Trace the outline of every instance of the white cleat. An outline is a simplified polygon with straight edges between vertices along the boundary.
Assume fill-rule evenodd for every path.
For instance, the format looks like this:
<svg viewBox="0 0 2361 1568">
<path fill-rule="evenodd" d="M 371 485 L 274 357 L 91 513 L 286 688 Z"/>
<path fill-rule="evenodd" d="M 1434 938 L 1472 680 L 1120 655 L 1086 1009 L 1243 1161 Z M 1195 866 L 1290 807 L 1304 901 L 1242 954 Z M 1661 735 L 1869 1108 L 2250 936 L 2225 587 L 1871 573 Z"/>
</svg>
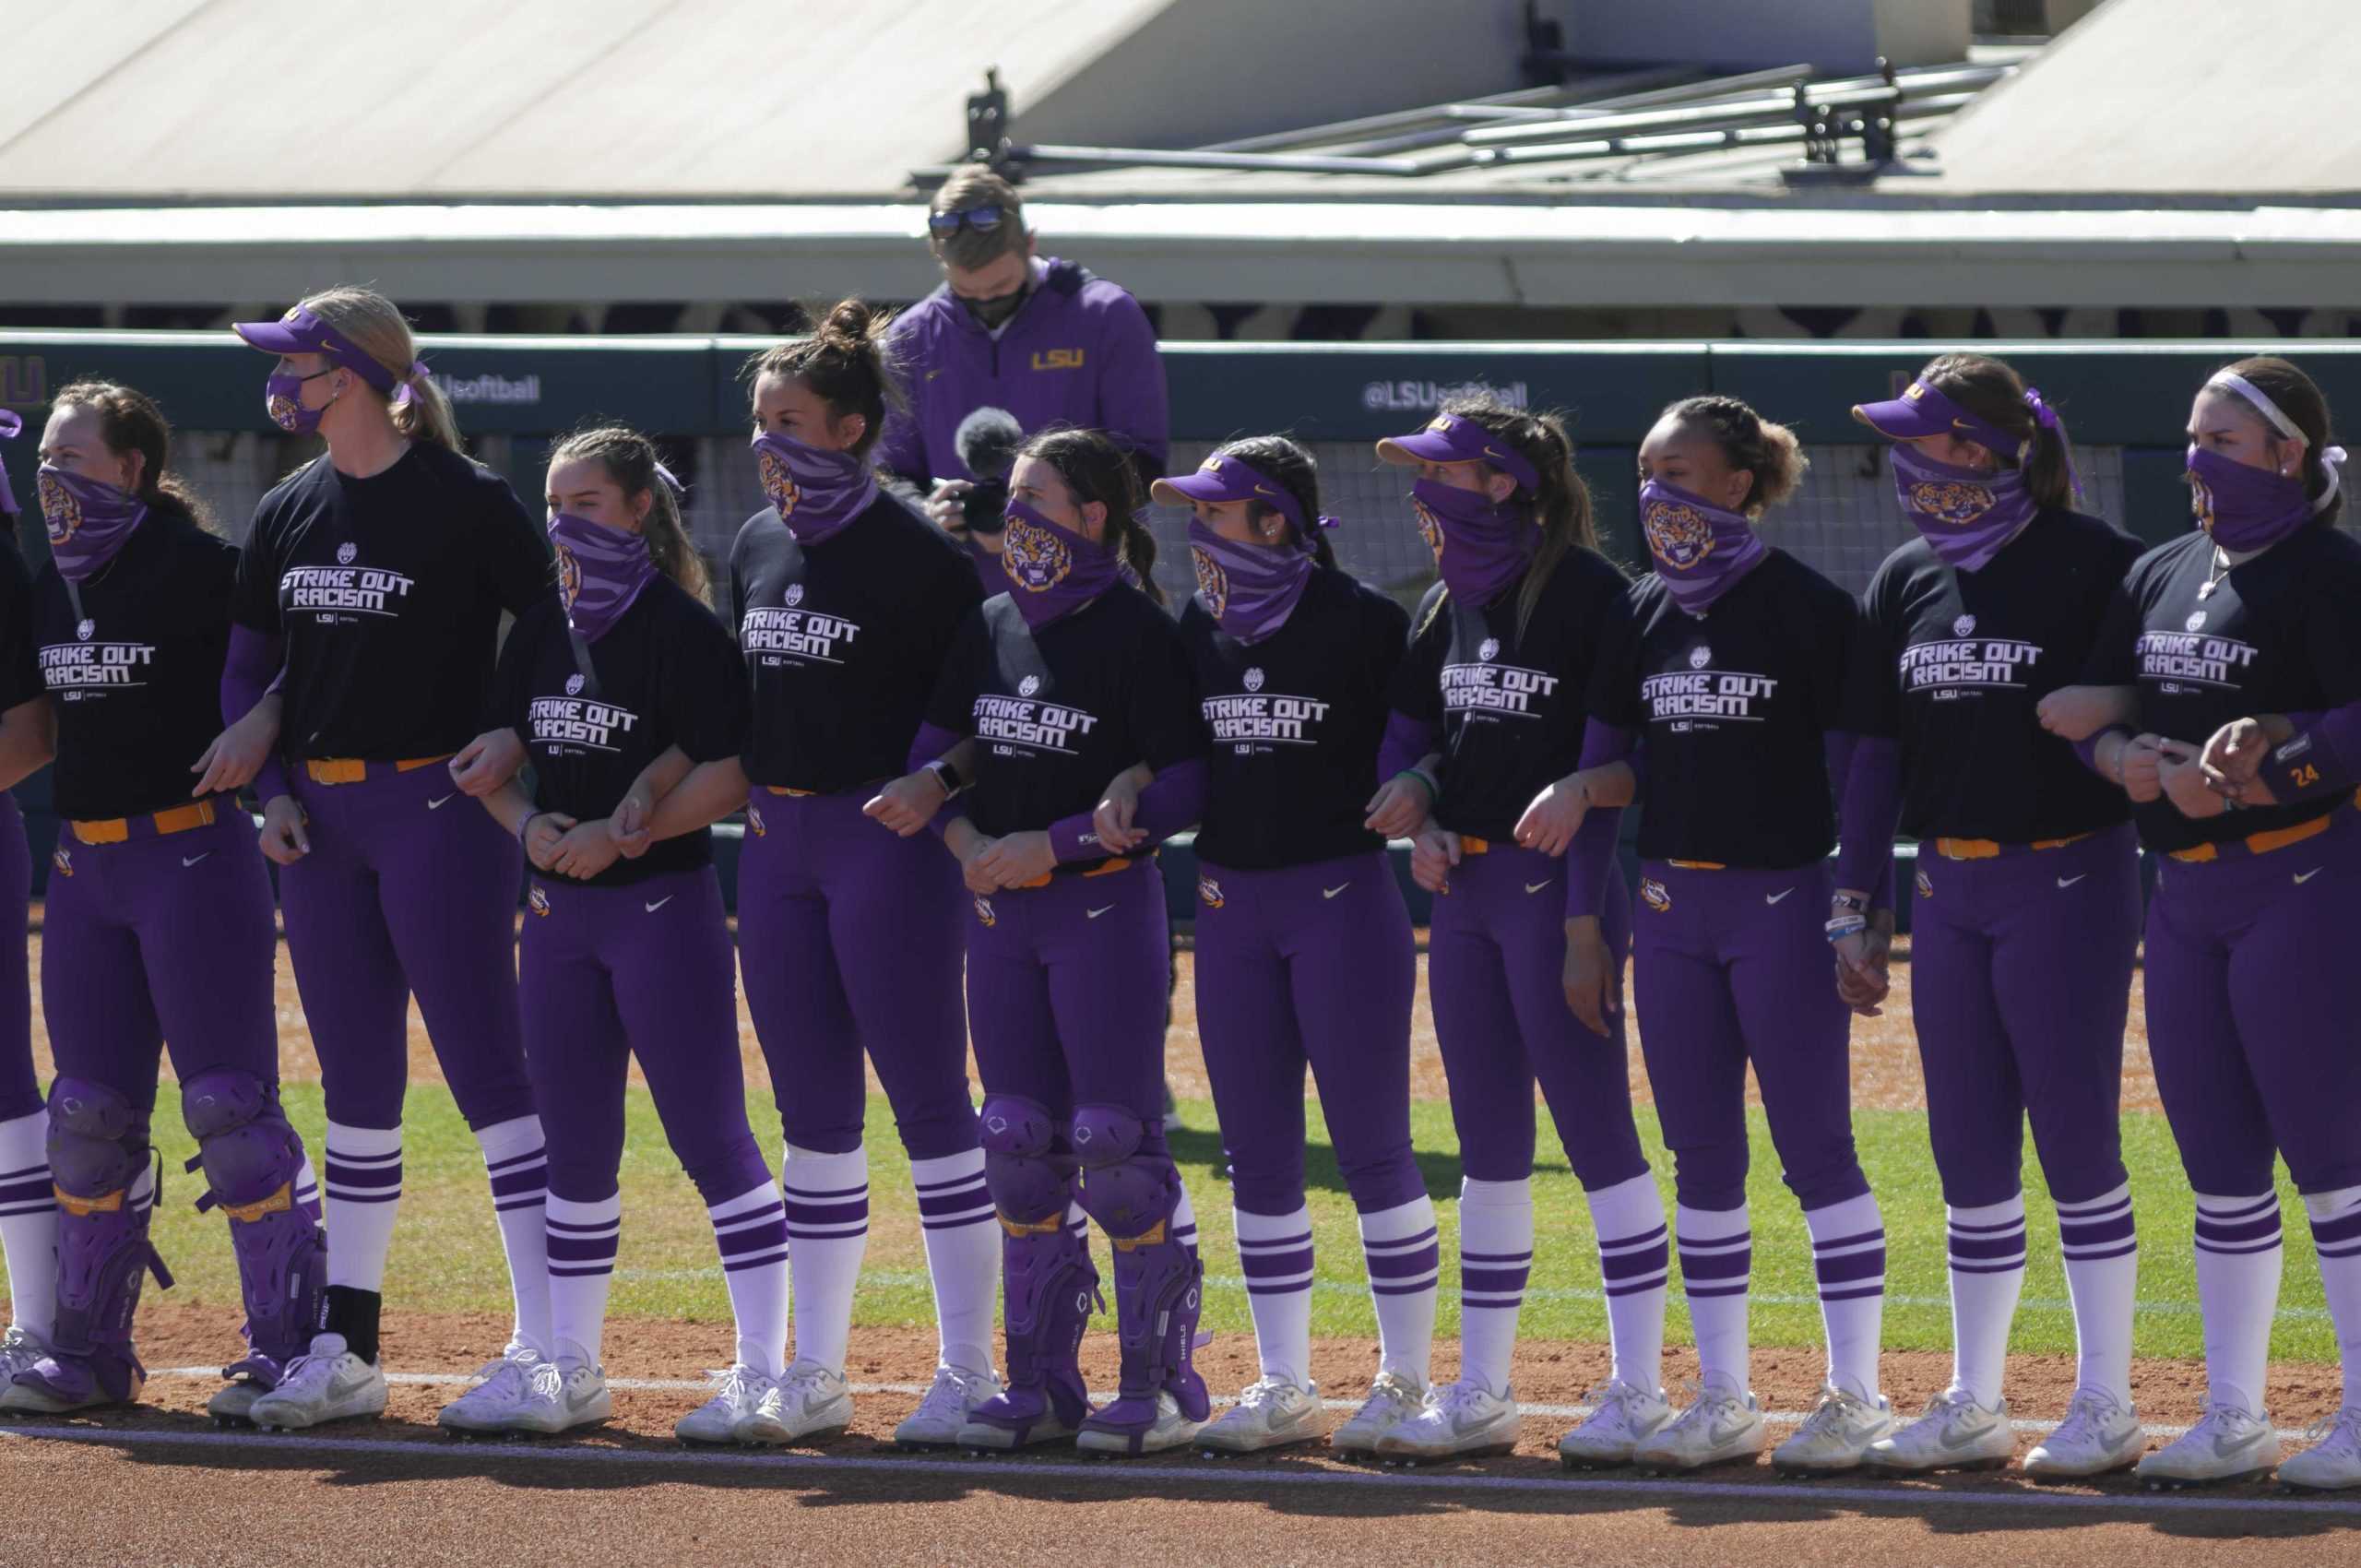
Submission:
<svg viewBox="0 0 2361 1568">
<path fill-rule="evenodd" d="M 2137 1477 L 2150 1490 L 2164 1490 L 2260 1478 L 2279 1463 L 2282 1449 L 2268 1414 L 2256 1415 L 2225 1404 L 2211 1404 L 2194 1428 L 2164 1448 L 2145 1455 L 2137 1464 Z"/>
<path fill-rule="evenodd" d="M 1159 1390 L 1157 1395 L 1157 1418 L 1144 1432 L 1109 1431 L 1086 1424 L 1075 1432 L 1074 1443 L 1077 1452 L 1118 1457 L 1133 1457 L 1188 1446 L 1197 1436 L 1204 1424 L 1184 1416 L 1172 1394 Z"/>
<path fill-rule="evenodd" d="M 2004 1467 L 2014 1452 L 2015 1440 L 2005 1399 L 1992 1408 L 1978 1405 L 1967 1390 L 1952 1388 L 1930 1399 L 1920 1417 L 1871 1444 L 1862 1461 L 1869 1469 L 1892 1473 L 1924 1473 L 1943 1470 L 1987 1470 Z"/>
<path fill-rule="evenodd" d="M 738 1426 L 753 1412 L 764 1394 L 774 1385 L 769 1376 L 742 1363 L 709 1374 L 717 1391 L 702 1406 L 682 1417 L 675 1426 L 676 1438 L 686 1443 L 716 1445 L 735 1443 Z"/>
<path fill-rule="evenodd" d="M 916 1410 L 897 1426 L 893 1435 L 896 1444 L 909 1448 L 936 1448 L 955 1446 L 972 1411 L 1002 1394 L 1003 1384 L 992 1371 L 978 1372 L 940 1362 L 931 1385 Z"/>
<path fill-rule="evenodd" d="M 1520 1419 L 1513 1389 L 1496 1395 L 1481 1384 L 1462 1381 L 1435 1388 L 1421 1409 L 1394 1427 L 1378 1442 L 1376 1452 L 1382 1459 L 1417 1464 L 1504 1455 L 1513 1452 L 1520 1432 Z"/>
<path fill-rule="evenodd" d="M 1617 1379 L 1594 1389 L 1584 1399 L 1596 1408 L 1589 1417 L 1561 1438 L 1559 1450 L 1562 1467 L 1568 1469 L 1601 1468 L 1630 1464 L 1642 1444 L 1673 1420 L 1672 1408 L 1661 1392 L 1648 1393 Z"/>
<path fill-rule="evenodd" d="M 504 1431 L 552 1436 L 601 1423 L 612 1418 L 612 1404 L 601 1367 L 570 1355 L 556 1360 L 536 1359 L 529 1371 L 527 1391 L 509 1413 Z"/>
<path fill-rule="evenodd" d="M 1328 1443 L 1333 1452 L 1347 1457 L 1369 1458 L 1376 1455 L 1381 1441 L 1397 1426 L 1418 1414 L 1427 1399 L 1427 1388 L 1397 1372 L 1384 1371 L 1373 1382 L 1370 1394 L 1356 1412 L 1330 1433 Z"/>
<path fill-rule="evenodd" d="M 499 1359 L 486 1363 L 477 1372 L 478 1382 L 439 1412 L 436 1424 L 446 1431 L 462 1436 L 496 1435 L 508 1430 L 507 1422 L 528 1395 L 534 1369 L 542 1360 L 538 1351 L 523 1345 L 511 1345 Z"/>
<path fill-rule="evenodd" d="M 850 1426 L 852 1401 L 843 1375 L 814 1361 L 799 1359 L 758 1398 L 752 1411 L 739 1424 L 734 1434 L 740 1443 L 776 1445 L 825 1439 L 840 1434 Z"/>
<path fill-rule="evenodd" d="M 29 1371 L 40 1360 L 50 1353 L 50 1348 L 38 1336 L 19 1324 L 11 1324 L 0 1337 L 0 1391 L 12 1384 L 19 1372 Z"/>
<path fill-rule="evenodd" d="M 2145 1446 L 2146 1436 L 2137 1413 L 2104 1390 L 2083 1387 L 2075 1392 L 2065 1420 L 2029 1453 L 2023 1466 L 2027 1476 L 2043 1479 L 2081 1479 L 2129 1469 L 2138 1462 Z"/>
<path fill-rule="evenodd" d="M 277 1387 L 255 1399 L 248 1412 L 256 1428 L 300 1431 L 338 1420 L 383 1416 L 386 1406 L 386 1384 L 382 1369 L 350 1352 L 342 1335 L 324 1333 L 314 1336 L 309 1352 L 289 1363 Z"/>
<path fill-rule="evenodd" d="M 207 1413 L 219 1428 L 249 1427 L 253 1424 L 251 1412 L 254 1405 L 267 1391 L 258 1383 L 248 1377 L 241 1377 L 226 1384 L 213 1394 L 208 1401 Z"/>
<path fill-rule="evenodd" d="M 1263 1451 L 1317 1440 L 1323 1410 L 1316 1384 L 1304 1387 L 1275 1377 L 1263 1377 L 1244 1390 L 1234 1407 L 1198 1431 L 1198 1446 L 1214 1453 L 1233 1454 Z"/>
<path fill-rule="evenodd" d="M 1860 1467 L 1872 1445 L 1892 1434 L 1895 1426 L 1891 1404 L 1882 1395 L 1868 1399 L 1833 1384 L 1823 1384 L 1819 1402 L 1798 1429 L 1772 1453 L 1773 1467 L 1788 1474 L 1817 1475 L 1841 1473 Z"/>
<path fill-rule="evenodd" d="M 1691 1405 L 1638 1446 L 1631 1462 L 1644 1470 L 1683 1473 L 1726 1463 L 1750 1461 L 1760 1454 L 1765 1441 L 1765 1428 L 1759 1403 L 1750 1393 L 1739 1393 L 1714 1382 L 1699 1388 Z"/>
<path fill-rule="evenodd" d="M 2361 1485 L 2361 1407 L 2348 1406 L 2312 1428 L 2307 1434 L 2314 1445 L 2278 1465 L 2277 1479 L 2284 1488 L 2301 1491 L 2343 1491 Z"/>
</svg>

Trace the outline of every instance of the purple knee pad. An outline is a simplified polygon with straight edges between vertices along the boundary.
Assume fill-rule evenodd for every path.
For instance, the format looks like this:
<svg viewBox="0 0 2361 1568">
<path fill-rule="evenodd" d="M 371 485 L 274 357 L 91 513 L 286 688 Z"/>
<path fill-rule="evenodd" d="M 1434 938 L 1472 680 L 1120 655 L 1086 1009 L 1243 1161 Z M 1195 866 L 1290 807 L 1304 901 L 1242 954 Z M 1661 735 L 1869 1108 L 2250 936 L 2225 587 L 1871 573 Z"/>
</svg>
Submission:
<svg viewBox="0 0 2361 1568">
<path fill-rule="evenodd" d="M 301 1137 L 285 1119 L 275 1087 L 243 1071 L 226 1069 L 199 1075 L 184 1087 L 184 1117 L 200 1146 L 188 1170 L 203 1169 L 210 1190 L 197 1200 L 199 1210 L 219 1206 L 228 1218 L 245 1310 L 249 1355 L 223 1370 L 226 1376 L 248 1378 L 266 1388 L 275 1386 L 284 1364 L 304 1352 L 324 1318 L 326 1251 L 316 1202 L 299 1202 L 295 1192 L 304 1158 Z"/>
<path fill-rule="evenodd" d="M 1000 1213 L 1009 1221 L 1027 1226 L 1062 1218 L 1073 1195 L 1074 1157 L 1055 1150 L 1055 1124 L 1046 1107 L 1023 1097 L 996 1096 L 988 1100 L 981 1117 L 987 1189 Z"/>
<path fill-rule="evenodd" d="M 1078 1107 L 1074 1120 L 1072 1141 L 1078 1158 L 1086 1168 L 1109 1167 L 1128 1159 L 1140 1151 L 1149 1130 L 1141 1120 L 1119 1105 L 1091 1104 Z"/>
<path fill-rule="evenodd" d="M 56 1394 L 81 1398 L 93 1384 L 113 1401 L 130 1398 L 146 1375 L 132 1348 L 132 1324 L 146 1277 L 152 1270 L 161 1287 L 170 1288 L 171 1277 L 148 1240 L 151 1204 L 135 1200 L 130 1186 L 149 1158 L 140 1117 L 121 1093 L 89 1080 L 61 1077 L 53 1089 L 48 1143 L 59 1208 L 57 1308 L 52 1358 L 40 1363 L 35 1379 Z"/>
<path fill-rule="evenodd" d="M 1055 1136 L 1055 1122 L 1047 1107 L 1030 1098 L 1010 1095 L 994 1095 L 988 1098 L 980 1116 L 980 1142 L 987 1152 L 1021 1156 L 1037 1156 L 1048 1152 Z"/>
</svg>

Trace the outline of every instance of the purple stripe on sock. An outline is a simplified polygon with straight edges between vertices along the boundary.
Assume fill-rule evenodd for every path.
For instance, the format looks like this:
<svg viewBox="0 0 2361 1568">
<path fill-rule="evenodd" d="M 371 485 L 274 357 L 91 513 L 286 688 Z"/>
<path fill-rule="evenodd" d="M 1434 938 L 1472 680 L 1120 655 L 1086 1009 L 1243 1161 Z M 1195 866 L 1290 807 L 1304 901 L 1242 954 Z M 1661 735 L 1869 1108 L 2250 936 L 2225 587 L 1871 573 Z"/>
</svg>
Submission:
<svg viewBox="0 0 2361 1568">
<path fill-rule="evenodd" d="M 1431 1278 L 1406 1284 L 1372 1283 L 1370 1289 L 1373 1294 L 1384 1296 L 1398 1296 L 1414 1295 L 1434 1290 L 1437 1283 Z"/>
<path fill-rule="evenodd" d="M 326 1164 L 326 1181 L 330 1187 L 369 1189 L 400 1186 L 403 1179 L 402 1166 L 397 1162 L 382 1168 L 353 1168 L 332 1158 Z"/>
<path fill-rule="evenodd" d="M 1861 1279 L 1882 1277 L 1886 1267 L 1886 1252 L 1882 1246 L 1854 1253 L 1815 1260 L 1816 1276 L 1821 1286 L 1839 1285 Z"/>
<path fill-rule="evenodd" d="M 717 1237 L 718 1249 L 724 1258 L 734 1258 L 761 1250 L 785 1247 L 789 1241 L 783 1223 L 769 1226 L 754 1228 Z"/>
<path fill-rule="evenodd" d="M 2217 1251 L 2226 1250 L 2230 1244 L 2277 1238 L 2282 1231 L 2282 1218 L 2275 1210 L 2250 1220 L 2226 1224 L 2212 1221 L 2201 1211 L 2196 1218 L 2194 1229 L 2198 1244 Z"/>
<path fill-rule="evenodd" d="M 1881 1296 L 1885 1291 L 1881 1281 L 1873 1286 L 1848 1289 L 1841 1290 L 1823 1289 L 1820 1290 L 1820 1301 L 1826 1302 L 1869 1299 Z"/>
<path fill-rule="evenodd" d="M 41 1179 L 18 1182 L 0 1183 L 0 1204 L 11 1204 L 49 1198 L 53 1189 L 53 1183 L 45 1172 Z"/>
<path fill-rule="evenodd" d="M 833 1226 L 860 1222 L 865 1224 L 869 1218 L 869 1206 L 866 1197 L 855 1202 L 823 1205 L 800 1203 L 790 1198 L 784 1206 L 787 1221 L 790 1228 Z"/>
<path fill-rule="evenodd" d="M 866 1182 L 849 1188 L 831 1190 L 801 1190 L 783 1182 L 782 1188 L 784 1196 L 791 1205 L 799 1200 L 809 1203 L 859 1199 L 865 1203 L 870 1191 Z"/>
<path fill-rule="evenodd" d="M 1237 1244 L 1241 1253 L 1249 1251 L 1266 1252 L 1295 1248 L 1308 1248 L 1313 1243 L 1313 1233 L 1310 1229 L 1293 1236 L 1261 1239 L 1238 1238 Z"/>
<path fill-rule="evenodd" d="M 614 1230 L 620 1224 L 619 1212 L 605 1218 L 585 1221 L 562 1220 L 552 1216 L 546 1220 L 546 1228 L 552 1231 L 587 1233 Z"/>
<path fill-rule="evenodd" d="M 1529 1266 L 1533 1254 L 1529 1250 L 1508 1253 L 1483 1253 L 1465 1252 L 1461 1254 L 1464 1265 L 1469 1263 L 1492 1265 L 1510 1265 Z"/>
<path fill-rule="evenodd" d="M 371 1194 L 352 1194 L 331 1189 L 326 1194 L 329 1201 L 340 1203 L 382 1203 L 397 1201 L 402 1195 L 398 1190 Z"/>
<path fill-rule="evenodd" d="M 914 1192 L 922 1194 L 973 1183 L 979 1183 L 984 1181 L 983 1167 L 979 1162 L 975 1169 L 967 1173 L 952 1176 L 936 1182 L 913 1182 Z"/>
<path fill-rule="evenodd" d="M 546 1158 L 546 1146 L 537 1145 L 531 1149 L 494 1161 L 488 1161 L 486 1167 L 488 1173 L 495 1175 L 530 1162 L 544 1162 Z"/>
<path fill-rule="evenodd" d="M 2234 1222 L 2253 1218 L 2267 1212 L 2276 1212 L 2280 1206 L 2276 1194 L 2263 1195 L 2230 1207 L 2210 1209 L 2201 1205 L 2197 1210 L 2198 1219 L 2220 1222 Z"/>
<path fill-rule="evenodd" d="M 13 1218 L 52 1212 L 56 1206 L 53 1200 L 45 1198 L 35 1202 L 10 1204 L 0 1204 L 0 1218 Z"/>
<path fill-rule="evenodd" d="M 1645 1279 L 1619 1284 L 1608 1283 L 1604 1289 L 1605 1295 L 1611 1299 L 1638 1293 L 1663 1287 L 1667 1283 L 1668 1275 L 1665 1272 L 1661 1272 Z"/>
<path fill-rule="evenodd" d="M 1660 1223 L 1648 1231 L 1618 1238 L 1600 1238 L 1596 1243 L 1601 1252 L 1628 1248 L 1635 1248 L 1649 1242 L 1665 1241 L 1668 1234 L 1667 1226 Z"/>
<path fill-rule="evenodd" d="M 989 1191 L 981 1180 L 954 1190 L 947 1190 L 939 1194 L 921 1194 L 919 1199 L 919 1210 L 922 1216 L 937 1216 L 962 1212 L 981 1203 L 989 1202 Z"/>
<path fill-rule="evenodd" d="M 2283 1243 L 2282 1237 L 2275 1232 L 2268 1239 L 2259 1242 L 2233 1246 L 2210 1243 L 2202 1239 L 2198 1240 L 2195 1248 L 2219 1255 L 2248 1255 L 2264 1253 L 2280 1248 Z"/>
<path fill-rule="evenodd" d="M 2330 1218 L 2313 1219 L 2309 1228 L 2317 1244 L 2339 1243 L 2361 1238 L 2361 1207 L 2355 1207 Z"/>
<path fill-rule="evenodd" d="M 1882 1243 L 1886 1237 L 1881 1228 L 1869 1231 L 1846 1236 L 1813 1241 L 1812 1247 L 1816 1254 L 1872 1242 Z"/>
<path fill-rule="evenodd" d="M 13 1182 L 35 1178 L 46 1182 L 50 1178 L 50 1167 L 45 1161 L 18 1170 L 0 1172 L 0 1183 Z"/>
<path fill-rule="evenodd" d="M 2094 1262 L 2129 1255 L 2138 1252 L 2137 1241 L 2130 1241 L 2108 1250 L 2088 1253 L 2066 1252 L 2064 1257 L 2066 1262 Z"/>
<path fill-rule="evenodd" d="M 725 1273 L 740 1272 L 752 1268 L 770 1265 L 784 1262 L 788 1253 L 782 1249 L 771 1253 L 724 1261 L 722 1266 Z"/>
<path fill-rule="evenodd" d="M 2011 1261 L 1968 1263 L 1953 1258 L 1948 1265 L 1952 1273 L 1990 1275 L 2023 1271 L 2025 1265 L 2024 1258 L 2021 1255 Z"/>
<path fill-rule="evenodd" d="M 1462 1294 L 1521 1294 L 1528 1282 L 1529 1269 L 1469 1269 L 1463 1265 L 1460 1275 Z"/>
<path fill-rule="evenodd" d="M 2128 1212 L 2116 1218 L 2082 1224 L 2061 1223 L 2059 1229 L 2060 1246 L 2070 1249 L 2102 1244 L 2129 1238 L 2136 1234 L 2133 1216 Z"/>
<path fill-rule="evenodd" d="M 1746 1277 L 1750 1272 L 1751 1246 L 1729 1252 L 1700 1254 L 1683 1251 L 1680 1254 L 1680 1267 L 1685 1279 L 1717 1280 Z"/>
<path fill-rule="evenodd" d="M 617 1254 L 619 1238 L 610 1237 L 594 1239 L 568 1236 L 550 1235 L 545 1232 L 547 1253 L 553 1265 L 558 1262 L 577 1263 L 604 1261 L 611 1264 Z"/>
<path fill-rule="evenodd" d="M 2026 1223 L 2024 1218 L 2021 1215 L 2014 1218 L 1989 1224 L 1968 1224 L 1954 1220 L 1947 1221 L 1947 1228 L 1953 1235 L 1990 1235 L 2011 1230 L 2023 1230 Z"/>
<path fill-rule="evenodd" d="M 1649 1273 L 1665 1273 L 1668 1266 L 1668 1250 L 1661 1243 L 1653 1247 L 1602 1256 L 1600 1263 L 1602 1277 L 1611 1287 L 1614 1282 L 1630 1279 Z"/>
<path fill-rule="evenodd" d="M 490 1183 L 492 1195 L 497 1199 L 512 1197 L 523 1194 L 542 1192 L 546 1190 L 546 1165 L 543 1163 L 492 1177 Z"/>
<path fill-rule="evenodd" d="M 922 1229 L 928 1230 L 958 1229 L 975 1225 L 993 1223 L 993 1210 L 988 1206 L 968 1217 L 921 1220 Z"/>
<path fill-rule="evenodd" d="M 1395 1252 L 1439 1241 L 1439 1232 L 1435 1227 L 1430 1227 L 1414 1235 L 1399 1238 L 1380 1240 L 1364 1238 L 1362 1244 L 1365 1253 Z"/>
<path fill-rule="evenodd" d="M 548 1267 L 548 1273 L 554 1277 L 592 1277 L 613 1273 L 612 1259 L 605 1263 L 588 1265 L 572 1265 L 561 1266 L 553 1263 Z"/>
<path fill-rule="evenodd" d="M 2024 1229 L 2020 1227 L 2011 1233 L 1983 1237 L 1965 1237 L 1953 1230 L 1948 1238 L 1948 1250 L 1952 1260 L 1988 1260 L 2011 1257 L 2022 1257 L 2027 1248 Z"/>
<path fill-rule="evenodd" d="M 1241 1269 L 1251 1287 L 1255 1280 L 1284 1277 L 1303 1273 L 1313 1267 L 1314 1251 L 1309 1246 L 1303 1246 L 1295 1251 L 1278 1253 L 1242 1253 L 1240 1259 Z"/>
<path fill-rule="evenodd" d="M 1684 1280 L 1684 1293 L 1686 1297 L 1694 1300 L 1745 1295 L 1749 1289 L 1749 1285 L 1743 1282 L 1733 1285 L 1721 1285 L 1710 1287 L 1703 1287 L 1689 1283 L 1685 1276 Z"/>
<path fill-rule="evenodd" d="M 1373 1280 L 1394 1280 L 1439 1271 L 1441 1249 L 1430 1241 L 1427 1246 L 1418 1251 L 1385 1254 L 1365 1255 L 1366 1271 Z"/>
</svg>

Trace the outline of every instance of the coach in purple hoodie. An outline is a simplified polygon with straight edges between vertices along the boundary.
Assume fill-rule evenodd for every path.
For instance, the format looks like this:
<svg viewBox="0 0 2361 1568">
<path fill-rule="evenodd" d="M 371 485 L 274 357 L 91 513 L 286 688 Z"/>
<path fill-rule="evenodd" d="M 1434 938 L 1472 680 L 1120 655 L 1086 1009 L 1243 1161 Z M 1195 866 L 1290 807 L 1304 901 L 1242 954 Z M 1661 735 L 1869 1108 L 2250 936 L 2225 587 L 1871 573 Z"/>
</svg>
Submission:
<svg viewBox="0 0 2361 1568">
<path fill-rule="evenodd" d="M 955 538 L 968 543 L 956 499 L 978 476 L 962 460 L 955 436 L 963 420 L 979 408 L 1004 409 L 1028 435 L 1058 422 L 1103 431 L 1132 455 L 1143 487 L 1165 471 L 1169 443 L 1168 392 L 1153 327 L 1131 293 L 1071 261 L 1037 256 L 1015 188 L 994 172 L 973 167 L 957 170 L 937 191 L 931 205 L 929 244 L 943 270 L 945 284 L 901 315 L 892 327 L 891 345 L 908 405 L 890 417 L 877 448 L 876 464 L 930 493 L 929 513 Z"/>
</svg>

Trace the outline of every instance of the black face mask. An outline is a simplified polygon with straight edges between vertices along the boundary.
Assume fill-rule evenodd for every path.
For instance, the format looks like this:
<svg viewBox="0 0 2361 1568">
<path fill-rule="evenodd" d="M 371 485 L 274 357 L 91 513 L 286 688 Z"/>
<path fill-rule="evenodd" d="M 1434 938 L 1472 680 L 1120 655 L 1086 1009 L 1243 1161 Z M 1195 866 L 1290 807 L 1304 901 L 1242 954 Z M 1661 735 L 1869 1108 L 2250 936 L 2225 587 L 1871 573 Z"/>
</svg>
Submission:
<svg viewBox="0 0 2361 1568">
<path fill-rule="evenodd" d="M 974 319 L 987 329 L 997 327 L 1012 318 L 1029 295 L 1030 288 L 1028 284 L 1003 295 L 987 300 L 962 299 L 962 303 Z"/>
</svg>

